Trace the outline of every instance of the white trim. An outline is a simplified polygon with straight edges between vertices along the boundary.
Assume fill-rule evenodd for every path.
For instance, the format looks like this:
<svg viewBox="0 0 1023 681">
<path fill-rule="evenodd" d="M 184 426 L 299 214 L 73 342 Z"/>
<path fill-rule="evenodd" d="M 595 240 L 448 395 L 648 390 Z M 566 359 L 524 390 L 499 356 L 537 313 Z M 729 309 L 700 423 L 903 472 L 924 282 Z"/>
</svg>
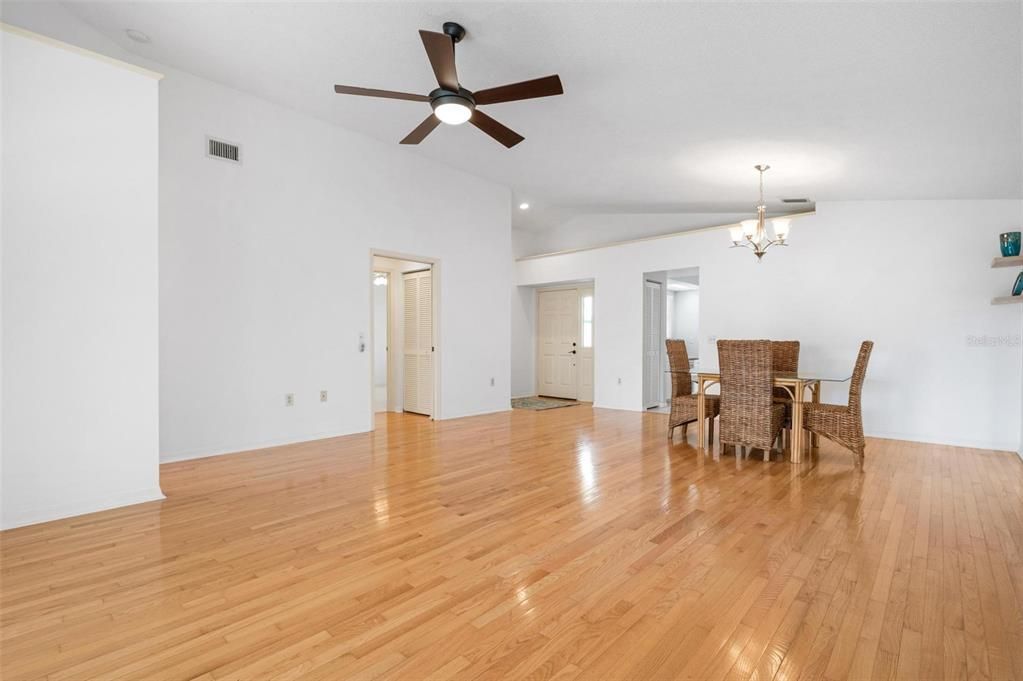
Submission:
<svg viewBox="0 0 1023 681">
<path fill-rule="evenodd" d="M 222 449 L 195 449 L 169 453 L 160 453 L 160 465 L 164 464 L 234 454 L 244 453 L 300 444 L 339 437 L 358 435 L 372 432 L 368 430 L 355 430 L 351 431 L 323 431 L 309 435 L 303 435 L 301 439 L 266 440 Z"/>
<path fill-rule="evenodd" d="M 82 515 L 165 499 L 162 490 L 158 487 L 123 493 L 111 496 L 107 495 L 101 499 L 85 500 L 42 509 L 28 509 L 17 512 L 4 514 L 0 529 L 5 530 L 46 522 L 62 520 Z"/>
<path fill-rule="evenodd" d="M 120 60 L 70 44 L 61 41 L 11 24 L 0 22 L 0 29 L 8 33 L 30 39 L 61 49 L 97 60 L 153 79 L 158 81 L 164 78 L 164 74 L 127 62 Z"/>
<path fill-rule="evenodd" d="M 997 443 L 968 440 L 956 440 L 944 442 L 935 441 L 932 437 L 914 434 L 894 433 L 864 432 L 867 438 L 882 440 L 890 440 L 920 444 L 937 446 L 963 448 L 982 450 L 997 453 L 1005 453 L 1018 454 L 1015 443 Z M 594 403 L 592 408 L 635 413 L 660 413 L 652 410 L 610 406 Z M 870 451 L 868 447 L 867 454 L 869 458 Z"/>
<path fill-rule="evenodd" d="M 969 440 L 955 440 L 943 442 L 935 441 L 933 437 L 915 434 L 865 432 L 865 437 L 876 439 L 891 440 L 921 444 L 984 450 L 994 452 L 1000 452 L 1015 453 L 1016 444 L 1005 442 L 1001 443 L 996 442 Z M 869 448 L 867 454 L 869 455 Z"/>
<path fill-rule="evenodd" d="M 684 230 L 663 234 L 611 242 L 594 246 L 583 247 L 519 257 L 514 260 L 518 262 L 560 255 L 564 255 L 620 246 L 624 245 L 706 232 L 727 229 L 738 225 L 738 222 Z M 774 217 L 793 219 L 815 215 L 816 209 L 809 211 L 778 215 Z"/>
<path fill-rule="evenodd" d="M 509 408 L 488 410 L 457 415 L 434 420 L 443 420 L 447 421 L 456 420 L 464 418 L 483 416 L 500 413 L 504 413 L 512 411 L 509 403 Z"/>
</svg>

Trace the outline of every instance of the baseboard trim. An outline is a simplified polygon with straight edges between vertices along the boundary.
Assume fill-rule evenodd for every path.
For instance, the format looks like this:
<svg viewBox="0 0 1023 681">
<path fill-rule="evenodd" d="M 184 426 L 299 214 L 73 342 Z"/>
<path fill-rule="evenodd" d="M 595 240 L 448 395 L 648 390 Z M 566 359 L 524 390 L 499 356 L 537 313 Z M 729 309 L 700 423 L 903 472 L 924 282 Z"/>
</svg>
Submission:
<svg viewBox="0 0 1023 681">
<path fill-rule="evenodd" d="M 892 440 L 925 444 L 984 450 L 999 452 L 1014 452 L 1016 448 L 1016 443 L 981 441 L 955 438 L 944 440 L 940 440 L 930 436 L 913 434 L 878 432 L 865 432 L 867 438 Z"/>
<path fill-rule="evenodd" d="M 161 489 L 157 487 L 123 493 L 98 499 L 79 501 L 54 507 L 38 509 L 28 509 L 12 513 L 5 513 L 0 524 L 0 529 L 7 530 L 36 524 L 61 520 L 82 515 L 165 499 Z"/>
<path fill-rule="evenodd" d="M 960 439 L 939 440 L 931 436 L 915 434 L 882 432 L 868 432 L 864 434 L 869 438 L 895 440 L 907 442 L 985 450 L 1000 452 L 1009 452 L 1018 453 L 1023 460 L 1023 451 L 1018 451 L 1018 444 L 1014 442 L 997 442 Z M 643 413 L 649 410 L 593 403 L 594 408 Z"/>
<path fill-rule="evenodd" d="M 331 431 L 300 436 L 298 439 L 287 439 L 264 441 L 233 446 L 220 449 L 194 449 L 181 452 L 165 453 L 160 453 L 160 464 L 179 462 L 225 455 L 242 453 L 310 442 L 344 436 L 363 434 L 372 431 L 366 430 L 357 430 L 355 431 Z"/>
<path fill-rule="evenodd" d="M 334 431 L 310 434 L 302 436 L 298 439 L 288 439 L 265 441 L 213 450 L 205 449 L 197 449 L 171 453 L 160 453 L 160 464 L 168 464 L 233 454 L 245 453 L 292 445 L 302 444 L 327 439 L 370 433 L 372 430 L 356 430 L 354 431 Z M 510 406 L 505 409 L 497 409 L 457 415 L 452 417 L 434 418 L 439 422 L 475 416 L 479 416 L 510 411 Z"/>
<path fill-rule="evenodd" d="M 448 417 L 439 418 L 438 421 L 447 421 L 477 416 L 482 416 L 507 412 L 511 411 L 510 402 L 508 408 L 502 408 L 469 413 Z"/>
</svg>

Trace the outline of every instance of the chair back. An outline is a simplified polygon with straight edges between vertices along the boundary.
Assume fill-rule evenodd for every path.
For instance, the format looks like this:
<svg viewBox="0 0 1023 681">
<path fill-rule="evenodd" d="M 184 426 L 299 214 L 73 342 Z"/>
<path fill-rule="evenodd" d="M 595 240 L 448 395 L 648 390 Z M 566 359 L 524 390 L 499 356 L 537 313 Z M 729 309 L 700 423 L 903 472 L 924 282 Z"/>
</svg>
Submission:
<svg viewBox="0 0 1023 681">
<path fill-rule="evenodd" d="M 666 339 L 665 344 L 671 371 L 672 393 L 673 398 L 678 396 L 692 394 L 692 384 L 689 360 L 685 341 L 676 339 Z"/>
<path fill-rule="evenodd" d="M 722 443 L 736 444 L 769 443 L 774 435 L 771 431 L 773 375 L 771 342 L 767 340 L 719 340 L 717 344 L 719 359 L 720 389 L 720 439 Z"/>
<path fill-rule="evenodd" d="M 850 410 L 860 414 L 861 411 L 861 398 L 862 388 L 871 352 L 874 344 L 873 341 L 863 341 L 855 364 L 850 384 L 849 397 L 849 404 Z"/>
<path fill-rule="evenodd" d="M 776 372 L 798 372 L 800 341 L 770 341 L 771 345 L 772 369 Z"/>
<path fill-rule="evenodd" d="M 774 372 L 796 373 L 798 369 L 800 341 L 771 341 L 772 367 Z M 777 387 L 773 389 L 773 397 L 787 400 L 791 400 L 791 395 L 785 388 Z"/>
</svg>

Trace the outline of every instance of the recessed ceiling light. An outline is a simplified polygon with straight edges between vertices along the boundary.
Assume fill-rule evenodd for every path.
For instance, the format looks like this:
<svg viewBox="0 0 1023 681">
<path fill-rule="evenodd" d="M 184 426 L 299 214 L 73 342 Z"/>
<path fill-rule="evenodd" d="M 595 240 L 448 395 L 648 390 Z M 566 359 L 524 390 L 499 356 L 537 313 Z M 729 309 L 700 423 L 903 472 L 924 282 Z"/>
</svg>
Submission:
<svg viewBox="0 0 1023 681">
<path fill-rule="evenodd" d="M 530 203 L 524 202 L 519 204 L 519 209 L 522 210 L 526 210 L 530 207 Z"/>
<path fill-rule="evenodd" d="M 125 30 L 126 35 L 132 40 L 138 43 L 147 44 L 151 42 L 150 38 L 145 32 L 130 28 Z"/>
</svg>

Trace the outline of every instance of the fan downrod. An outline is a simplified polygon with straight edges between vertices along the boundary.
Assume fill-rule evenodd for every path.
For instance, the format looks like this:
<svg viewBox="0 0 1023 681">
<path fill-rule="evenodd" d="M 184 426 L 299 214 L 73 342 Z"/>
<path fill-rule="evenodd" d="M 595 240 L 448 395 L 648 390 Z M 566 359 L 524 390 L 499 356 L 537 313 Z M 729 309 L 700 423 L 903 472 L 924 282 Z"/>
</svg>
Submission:
<svg viewBox="0 0 1023 681">
<path fill-rule="evenodd" d="M 443 29 L 443 33 L 451 37 L 454 43 L 460 42 L 465 35 L 466 31 L 464 27 L 457 23 L 448 21 L 444 23 L 442 29 Z"/>
</svg>

